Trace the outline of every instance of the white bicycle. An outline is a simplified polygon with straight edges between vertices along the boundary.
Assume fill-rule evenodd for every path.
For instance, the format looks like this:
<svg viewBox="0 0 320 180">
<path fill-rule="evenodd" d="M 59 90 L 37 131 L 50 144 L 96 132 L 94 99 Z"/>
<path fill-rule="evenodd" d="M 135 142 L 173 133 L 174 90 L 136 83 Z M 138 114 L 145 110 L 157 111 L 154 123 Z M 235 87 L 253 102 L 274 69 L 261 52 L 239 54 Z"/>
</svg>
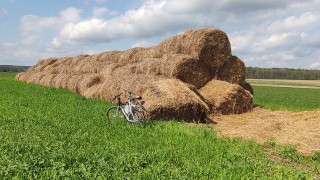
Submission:
<svg viewBox="0 0 320 180">
<path fill-rule="evenodd" d="M 129 122 L 133 124 L 133 123 L 137 123 L 141 125 L 141 126 L 145 126 L 145 122 L 144 113 L 145 110 L 141 102 L 142 98 L 139 96 L 133 97 L 131 92 L 129 92 L 128 100 L 124 103 L 121 102 L 121 98 L 119 97 L 123 94 L 116 95 L 112 101 L 117 100 L 117 106 L 113 106 L 108 109 L 106 113 L 106 116 L 108 120 L 113 121 L 117 119 L 124 119 L 124 118 Z"/>
</svg>

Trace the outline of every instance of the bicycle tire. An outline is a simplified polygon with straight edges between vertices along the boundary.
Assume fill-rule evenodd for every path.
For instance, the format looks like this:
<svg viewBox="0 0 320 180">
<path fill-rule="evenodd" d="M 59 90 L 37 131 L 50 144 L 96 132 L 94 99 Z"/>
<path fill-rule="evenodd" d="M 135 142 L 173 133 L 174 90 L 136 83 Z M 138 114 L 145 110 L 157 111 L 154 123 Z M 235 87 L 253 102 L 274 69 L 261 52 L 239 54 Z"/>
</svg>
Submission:
<svg viewBox="0 0 320 180">
<path fill-rule="evenodd" d="M 118 106 L 112 106 L 114 107 L 109 108 L 106 113 L 106 116 L 107 120 L 112 121 L 116 120 L 117 119 L 122 118 L 123 120 L 124 116 L 121 110 Z"/>
<path fill-rule="evenodd" d="M 139 125 L 144 127 L 146 122 L 145 120 L 144 113 L 144 112 L 140 110 L 135 110 L 137 111 L 133 111 L 133 115 L 136 123 L 140 124 Z"/>
</svg>

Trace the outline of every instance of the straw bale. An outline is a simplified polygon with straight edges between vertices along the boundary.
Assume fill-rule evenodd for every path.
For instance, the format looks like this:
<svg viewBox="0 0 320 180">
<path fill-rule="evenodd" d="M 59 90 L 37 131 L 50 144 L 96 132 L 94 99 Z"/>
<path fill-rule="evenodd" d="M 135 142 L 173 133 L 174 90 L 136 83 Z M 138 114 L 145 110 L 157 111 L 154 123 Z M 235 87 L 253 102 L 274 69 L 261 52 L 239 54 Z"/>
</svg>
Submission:
<svg viewBox="0 0 320 180">
<path fill-rule="evenodd" d="M 82 78 L 86 75 L 73 75 L 68 78 L 67 89 L 68 89 L 74 92 L 79 93 L 80 93 L 80 88 L 81 84 L 78 82 L 80 82 L 84 79 Z"/>
<path fill-rule="evenodd" d="M 254 92 L 252 87 L 249 83 L 245 82 L 244 81 L 241 85 L 240 83 L 241 87 L 242 87 L 246 90 L 249 91 L 253 96 L 254 94 Z"/>
<path fill-rule="evenodd" d="M 148 112 L 147 117 L 151 119 L 157 119 L 170 120 L 174 119 L 179 120 L 183 120 L 189 122 L 203 122 L 206 118 L 206 116 L 209 111 L 209 107 L 197 94 L 197 92 L 195 92 L 184 83 L 176 79 L 164 79 L 162 80 L 154 81 L 149 84 L 146 90 L 143 95 L 147 101 L 144 105 Z"/>
<path fill-rule="evenodd" d="M 211 76 L 210 70 L 203 62 L 193 58 L 189 55 L 182 54 L 176 55 L 178 54 L 167 54 L 169 55 L 164 55 L 161 59 L 157 58 L 149 58 L 142 62 L 138 64 L 133 69 L 133 73 L 150 75 L 167 77 L 168 78 L 175 78 L 179 79 L 184 82 L 195 86 L 198 88 L 202 87 L 205 84 L 212 79 L 212 74 Z"/>
<path fill-rule="evenodd" d="M 44 74 L 44 76 L 39 80 L 39 84 L 46 86 L 53 87 L 54 83 L 53 82 L 54 77 L 55 79 L 56 74 L 47 73 L 49 74 Z"/>
<path fill-rule="evenodd" d="M 243 61 L 241 60 L 236 56 L 232 56 L 222 67 L 218 73 L 218 79 L 221 80 L 236 84 L 243 84 L 245 79 L 245 65 Z"/>
<path fill-rule="evenodd" d="M 189 121 L 202 121 L 204 120 L 209 109 L 208 105 L 186 84 L 177 79 L 154 78 L 153 76 L 143 75 L 127 74 L 121 71 L 115 72 L 106 79 L 100 89 L 100 92 L 92 94 L 99 94 L 98 98 L 105 99 L 103 100 L 111 101 L 113 97 L 121 92 L 125 94 L 130 91 L 142 96 L 145 102 L 144 106 L 147 110 L 146 115 L 149 119 L 173 119 Z M 125 95 L 122 100 L 125 101 Z"/>
<path fill-rule="evenodd" d="M 18 73 L 15 77 L 16 80 L 17 78 L 17 80 L 26 82 L 27 80 L 28 73 L 24 72 L 20 72 L 22 73 Z"/>
<path fill-rule="evenodd" d="M 34 66 L 28 69 L 25 73 L 21 73 L 16 76 L 18 80 L 35 83 L 58 88 L 65 88 L 88 97 L 93 97 L 109 101 L 111 101 L 115 95 L 121 92 L 125 93 L 131 91 L 144 97 L 147 117 L 154 119 L 174 119 L 190 121 L 203 121 L 207 114 L 212 108 L 214 112 L 224 113 L 240 113 L 249 110 L 252 106 L 252 95 L 238 85 L 240 85 L 249 91 L 251 86 L 245 82 L 244 72 L 244 64 L 239 58 L 231 55 L 231 50 L 230 43 L 227 36 L 223 31 L 215 29 L 202 29 L 200 30 L 190 30 L 185 33 L 170 38 L 153 47 L 147 48 L 133 48 L 123 51 L 113 51 L 105 52 L 93 55 L 81 55 L 74 57 L 50 58 L 45 60 L 41 60 Z M 235 84 L 219 81 L 214 81 L 215 78 Z"/>
<path fill-rule="evenodd" d="M 93 74 L 86 74 L 83 78 L 79 84 L 79 92 L 82 94 L 88 90 L 90 88 L 101 83 L 103 80 L 100 74 L 96 73 L 91 73 Z M 89 94 L 91 93 L 87 93 L 85 94 Z"/>
<path fill-rule="evenodd" d="M 240 86 L 236 84 L 232 84 L 224 81 L 214 80 L 212 80 L 199 90 L 200 94 L 206 99 L 211 102 L 213 106 L 212 111 L 212 113 L 227 114 L 238 114 L 243 113 L 249 111 L 253 109 L 253 97 L 250 92 L 246 91 L 245 89 Z"/>
<path fill-rule="evenodd" d="M 26 82 L 31 83 L 38 83 L 45 74 L 41 72 L 34 72 L 36 73 L 28 74 L 27 73 L 27 77 Z"/>
<path fill-rule="evenodd" d="M 58 88 L 66 88 L 67 90 L 68 84 L 69 75 L 64 73 L 60 73 L 62 74 L 57 74 L 53 80 L 53 87 Z"/>
</svg>

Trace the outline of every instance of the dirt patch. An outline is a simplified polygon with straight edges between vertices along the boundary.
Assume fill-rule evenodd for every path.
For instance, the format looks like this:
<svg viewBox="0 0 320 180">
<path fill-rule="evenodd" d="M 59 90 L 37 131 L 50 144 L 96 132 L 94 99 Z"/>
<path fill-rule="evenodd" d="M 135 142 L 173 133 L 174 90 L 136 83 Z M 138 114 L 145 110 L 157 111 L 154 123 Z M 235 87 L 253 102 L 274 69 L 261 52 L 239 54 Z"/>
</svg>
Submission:
<svg viewBox="0 0 320 180">
<path fill-rule="evenodd" d="M 250 112 L 244 113 L 245 114 L 234 115 L 212 116 L 211 118 L 217 123 L 212 126 L 216 129 L 220 131 L 224 134 L 233 137 L 241 137 L 245 139 L 250 139 L 262 144 L 271 139 L 274 138 L 278 144 L 290 144 L 296 146 L 298 151 L 305 154 L 309 154 L 320 150 L 320 109 L 312 111 L 295 112 L 287 111 L 275 111 L 258 108 L 256 108 Z"/>
<path fill-rule="evenodd" d="M 256 84 L 253 83 L 249 85 L 256 86 L 261 86 L 276 87 L 283 87 L 292 88 L 296 88 L 311 89 L 320 89 L 320 87 L 312 86 L 301 86 L 285 85 L 279 85 L 263 84 Z"/>
</svg>

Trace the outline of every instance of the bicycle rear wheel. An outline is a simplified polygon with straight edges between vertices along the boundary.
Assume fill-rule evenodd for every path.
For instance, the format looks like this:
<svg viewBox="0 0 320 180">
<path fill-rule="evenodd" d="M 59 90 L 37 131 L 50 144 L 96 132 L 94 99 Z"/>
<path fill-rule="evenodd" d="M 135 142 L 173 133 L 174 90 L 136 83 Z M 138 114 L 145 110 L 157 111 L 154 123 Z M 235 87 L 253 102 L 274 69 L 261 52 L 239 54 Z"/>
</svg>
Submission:
<svg viewBox="0 0 320 180">
<path fill-rule="evenodd" d="M 144 127 L 146 122 L 145 121 L 144 112 L 140 110 L 136 110 L 134 111 L 133 112 L 133 118 L 135 122 Z"/>
<path fill-rule="evenodd" d="M 121 107 L 116 106 L 112 106 L 114 107 L 109 108 L 106 113 L 106 116 L 107 120 L 112 121 L 116 120 L 117 119 L 123 119 L 124 117 L 124 116 L 120 108 Z"/>
</svg>

